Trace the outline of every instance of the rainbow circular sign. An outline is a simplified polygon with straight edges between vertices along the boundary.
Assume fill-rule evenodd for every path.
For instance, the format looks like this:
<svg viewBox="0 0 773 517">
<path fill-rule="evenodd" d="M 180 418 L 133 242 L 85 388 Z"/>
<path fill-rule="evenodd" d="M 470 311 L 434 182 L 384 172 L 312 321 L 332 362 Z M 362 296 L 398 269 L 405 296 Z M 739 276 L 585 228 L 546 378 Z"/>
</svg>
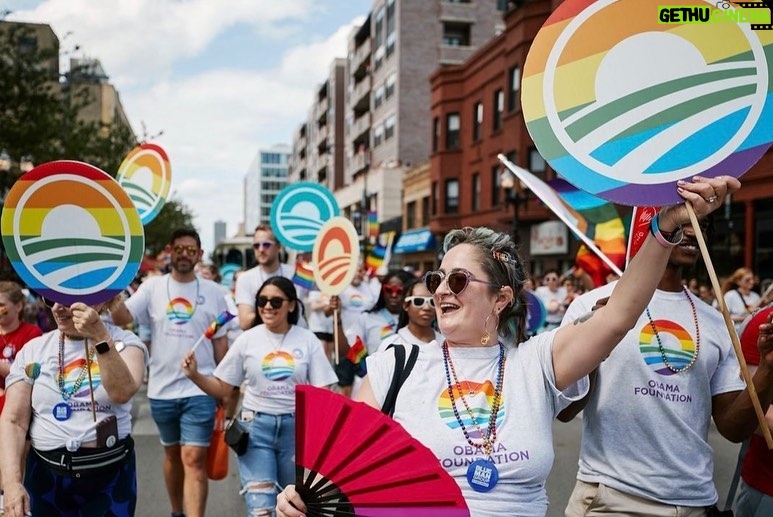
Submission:
<svg viewBox="0 0 773 517">
<path fill-rule="evenodd" d="M 11 264 L 27 286 L 42 296 L 66 305 L 79 301 L 92 304 L 108 301 L 129 285 L 139 269 L 144 251 L 144 232 L 137 210 L 127 194 L 113 178 L 96 167 L 76 161 L 56 161 L 40 165 L 19 178 L 7 196 L 0 223 L 3 244 Z"/>
<path fill-rule="evenodd" d="M 313 273 L 315 281 L 321 292 L 329 296 L 338 295 L 348 287 L 355 275 L 358 268 L 359 258 L 359 238 L 353 225 L 347 218 L 338 216 L 331 218 L 321 228 L 312 250 Z"/>
<path fill-rule="evenodd" d="M 159 145 L 148 143 L 143 143 L 132 150 L 121 163 L 117 175 L 117 181 L 126 191 L 138 210 L 143 225 L 147 224 L 157 216 L 163 207 L 169 194 L 171 183 L 171 168 L 167 154 Z"/>
<path fill-rule="evenodd" d="M 286 187 L 278 194 L 272 205 L 270 219 L 270 223 L 275 236 L 281 243 L 289 248 L 299 251 L 309 251 L 313 249 L 315 240 L 325 222 L 339 215 L 340 211 L 338 204 L 331 192 L 323 186 L 309 182 L 300 182 Z"/>
<path fill-rule="evenodd" d="M 707 177 L 722 175 L 741 176 L 761 158 L 773 140 L 773 112 L 771 108 L 770 77 L 773 31 L 754 30 L 749 23 L 732 21 L 733 4 L 725 3 L 730 14 L 725 15 L 715 1 L 685 0 L 675 3 L 709 13 L 709 23 L 663 23 L 658 0 L 567 0 L 549 17 L 532 44 L 524 68 L 522 87 L 522 106 L 527 127 L 539 151 L 555 170 L 580 189 L 613 202 L 629 205 L 645 204 L 659 206 L 683 201 L 676 191 L 676 181 L 700 174 Z"/>
</svg>

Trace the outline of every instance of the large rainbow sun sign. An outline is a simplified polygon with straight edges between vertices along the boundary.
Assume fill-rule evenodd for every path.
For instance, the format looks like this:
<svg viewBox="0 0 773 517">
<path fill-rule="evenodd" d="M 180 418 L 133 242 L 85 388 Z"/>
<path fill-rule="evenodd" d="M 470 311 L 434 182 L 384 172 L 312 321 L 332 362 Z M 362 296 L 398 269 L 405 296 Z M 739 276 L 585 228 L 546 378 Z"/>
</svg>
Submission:
<svg viewBox="0 0 773 517">
<path fill-rule="evenodd" d="M 728 21 L 732 17 L 709 23 L 661 23 L 658 0 L 567 0 L 550 16 L 535 39 L 525 62 L 522 89 L 522 105 L 527 127 L 540 153 L 558 173 L 581 189 L 608 200 L 627 205 L 645 204 L 659 206 L 683 201 L 676 191 L 676 181 L 700 174 L 707 177 L 722 175 L 740 176 L 762 157 L 773 140 L 773 110 L 771 106 L 771 64 L 773 31 L 753 30 L 750 23 Z M 668 3 L 711 10 L 721 9 L 714 0 L 684 0 Z M 731 12 L 737 8 L 730 3 L 726 6 Z"/>
<path fill-rule="evenodd" d="M 150 143 L 143 143 L 132 150 L 125 158 L 119 168 L 116 178 L 118 182 L 127 192 L 137 208 L 143 225 L 148 224 L 158 215 L 166 202 L 171 187 L 171 168 L 167 154 L 160 146 Z"/>
<path fill-rule="evenodd" d="M 331 218 L 322 226 L 314 243 L 312 252 L 313 272 L 315 281 L 321 292 L 329 296 L 338 295 L 350 284 L 356 273 L 359 262 L 359 238 L 353 225 L 347 218 L 338 216 Z"/>
<path fill-rule="evenodd" d="M 338 216 L 340 211 L 337 201 L 331 192 L 323 186 L 310 182 L 300 182 L 288 186 L 281 190 L 273 202 L 270 215 L 270 223 L 275 236 L 282 244 L 291 249 L 299 251 L 309 251 L 313 249 L 315 240 L 325 222 L 334 217 Z"/>
<path fill-rule="evenodd" d="M 20 177 L 7 196 L 0 223 L 3 244 L 11 264 L 27 286 L 45 298 L 67 305 L 78 301 L 93 304 L 109 300 L 122 291 L 131 281 L 139 270 L 144 250 L 144 232 L 137 210 L 128 195 L 112 177 L 96 167 L 76 161 L 56 161 L 40 165 Z"/>
</svg>

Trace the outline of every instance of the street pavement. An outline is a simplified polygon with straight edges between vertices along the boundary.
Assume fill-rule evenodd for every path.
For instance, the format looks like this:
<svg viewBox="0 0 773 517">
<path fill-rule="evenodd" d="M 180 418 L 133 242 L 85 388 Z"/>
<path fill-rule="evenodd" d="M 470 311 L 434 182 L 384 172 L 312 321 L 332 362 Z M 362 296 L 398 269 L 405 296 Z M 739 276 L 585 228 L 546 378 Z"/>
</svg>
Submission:
<svg viewBox="0 0 773 517">
<path fill-rule="evenodd" d="M 134 400 L 134 425 L 133 434 L 136 443 L 139 493 L 137 511 L 137 517 L 169 516 L 170 512 L 162 471 L 163 451 L 155 425 L 152 420 L 144 386 Z M 563 517 L 563 511 L 574 486 L 582 427 L 580 416 L 568 423 L 554 422 L 555 462 L 547 483 L 547 491 L 550 504 L 547 517 Z M 242 498 L 238 493 L 240 485 L 235 455 L 232 451 L 228 477 L 221 481 L 210 481 L 207 514 L 213 516 L 241 516 L 247 514 Z M 730 443 L 720 436 L 712 425 L 709 439 L 715 453 L 715 481 L 720 498 L 719 507 L 723 508 L 736 463 L 739 445 Z"/>
<path fill-rule="evenodd" d="M 157 429 L 152 419 L 146 392 L 146 385 L 144 385 L 135 397 L 133 404 L 133 433 L 137 458 L 138 492 L 137 517 L 168 517 L 171 512 L 162 471 L 164 455 L 163 448 L 160 443 Z M 210 481 L 206 515 L 211 516 L 246 516 L 246 509 L 241 495 L 239 495 L 240 485 L 236 455 L 231 451 L 231 460 L 227 477 L 220 481 Z"/>
</svg>

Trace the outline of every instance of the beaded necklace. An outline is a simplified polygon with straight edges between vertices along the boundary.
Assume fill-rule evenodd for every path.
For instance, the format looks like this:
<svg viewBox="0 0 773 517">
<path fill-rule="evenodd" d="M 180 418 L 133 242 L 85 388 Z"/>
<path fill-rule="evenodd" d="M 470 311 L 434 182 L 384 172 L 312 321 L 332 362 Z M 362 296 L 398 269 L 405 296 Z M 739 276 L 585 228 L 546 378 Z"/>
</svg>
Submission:
<svg viewBox="0 0 773 517">
<path fill-rule="evenodd" d="M 60 332 L 59 347 L 59 366 L 58 387 L 64 401 L 68 401 L 79 389 L 87 376 L 90 365 L 94 361 L 95 349 L 92 347 L 88 347 L 89 353 L 86 362 L 81 368 L 79 375 L 70 391 L 66 390 L 64 386 L 64 380 L 65 376 L 64 367 L 64 346 L 65 338 L 64 333 Z"/>
<path fill-rule="evenodd" d="M 494 399 L 491 409 L 491 414 L 488 427 L 485 433 L 480 427 L 462 391 L 450 354 L 447 342 L 443 342 L 442 347 L 447 384 L 447 389 L 454 414 L 467 442 L 478 450 L 482 449 L 489 459 L 493 451 L 493 445 L 496 440 L 496 422 L 502 399 L 502 392 L 506 361 L 504 344 L 498 343 L 500 350 L 498 362 L 498 368 Z M 482 438 L 482 443 L 477 443 L 472 440 L 456 407 L 455 401 L 454 388 L 458 391 L 461 400 L 467 412 Z"/>
<path fill-rule="evenodd" d="M 671 371 L 675 373 L 680 373 L 690 369 L 695 363 L 698 357 L 700 346 L 700 332 L 698 323 L 696 307 L 692 299 L 688 293 L 686 287 L 683 286 L 683 291 L 691 306 L 696 336 L 695 349 L 689 363 L 682 368 L 675 368 L 670 362 L 667 357 L 660 337 L 652 318 L 648 306 L 646 309 L 646 313 L 651 327 L 657 340 L 660 353 L 666 367 Z"/>
</svg>

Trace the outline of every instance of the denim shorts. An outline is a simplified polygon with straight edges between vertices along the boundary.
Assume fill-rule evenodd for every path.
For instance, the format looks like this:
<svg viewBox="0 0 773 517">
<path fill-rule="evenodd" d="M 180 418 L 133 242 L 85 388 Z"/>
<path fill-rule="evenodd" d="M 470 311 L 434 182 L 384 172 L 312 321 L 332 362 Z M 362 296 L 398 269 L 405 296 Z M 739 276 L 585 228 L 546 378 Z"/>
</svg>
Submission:
<svg viewBox="0 0 773 517">
<path fill-rule="evenodd" d="M 152 417 L 158 428 L 162 445 L 166 446 L 181 445 L 208 447 L 213 429 L 216 404 L 215 399 L 208 396 L 195 396 L 185 398 L 165 400 L 149 399 Z"/>
</svg>

